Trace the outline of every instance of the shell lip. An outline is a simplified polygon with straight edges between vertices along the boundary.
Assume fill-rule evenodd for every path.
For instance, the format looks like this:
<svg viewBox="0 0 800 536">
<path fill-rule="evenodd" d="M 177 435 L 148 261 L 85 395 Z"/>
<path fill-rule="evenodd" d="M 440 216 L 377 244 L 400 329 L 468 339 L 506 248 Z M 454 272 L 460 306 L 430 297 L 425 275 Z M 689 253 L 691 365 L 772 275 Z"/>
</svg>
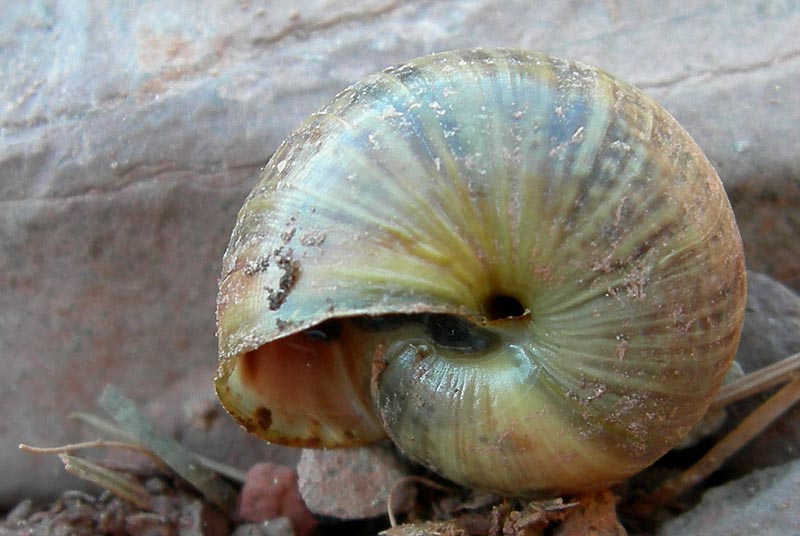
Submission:
<svg viewBox="0 0 800 536">
<path fill-rule="evenodd" d="M 526 308 L 520 315 L 509 315 L 496 318 L 488 317 L 484 317 L 484 324 L 489 327 L 499 327 L 516 324 L 519 324 L 523 322 L 527 323 L 532 321 L 532 314 L 531 310 Z"/>
<path fill-rule="evenodd" d="M 330 449 L 342 449 L 369 445 L 387 437 L 384 433 L 369 437 L 360 437 L 346 436 L 343 441 L 336 442 L 326 441 L 314 435 L 301 437 L 276 432 L 269 427 L 241 411 L 233 396 L 219 376 L 215 380 L 215 393 L 224 409 L 243 430 L 269 443 L 295 448 Z"/>
<path fill-rule="evenodd" d="M 348 325 L 343 327 L 341 335 L 331 340 L 300 332 L 265 344 L 254 350 L 220 362 L 215 383 L 216 394 L 227 412 L 249 432 L 271 442 L 297 447 L 328 448 L 344 447 L 370 443 L 384 436 L 384 431 L 375 418 L 366 388 L 368 381 L 368 371 L 349 361 L 347 357 L 362 348 L 362 342 L 354 328 Z"/>
</svg>

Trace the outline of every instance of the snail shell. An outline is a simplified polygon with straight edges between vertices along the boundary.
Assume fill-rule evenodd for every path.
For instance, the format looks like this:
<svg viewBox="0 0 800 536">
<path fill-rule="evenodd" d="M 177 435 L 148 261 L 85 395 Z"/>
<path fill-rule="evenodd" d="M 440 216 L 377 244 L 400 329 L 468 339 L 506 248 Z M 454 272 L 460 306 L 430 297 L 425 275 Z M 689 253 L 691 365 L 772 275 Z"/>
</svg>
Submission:
<svg viewBox="0 0 800 536">
<path fill-rule="evenodd" d="M 617 482 L 644 468 L 676 444 L 703 415 L 736 350 L 743 317 L 745 276 L 741 241 L 721 181 L 693 140 L 667 112 L 638 90 L 594 68 L 530 52 L 502 49 L 478 49 L 437 54 L 384 70 L 353 85 L 303 123 L 277 150 L 242 208 L 225 257 L 217 309 L 221 361 L 216 386 L 221 403 L 251 432 L 269 441 L 298 446 L 345 447 L 389 436 L 407 455 L 457 483 L 512 495 L 541 495 L 591 489 Z"/>
</svg>

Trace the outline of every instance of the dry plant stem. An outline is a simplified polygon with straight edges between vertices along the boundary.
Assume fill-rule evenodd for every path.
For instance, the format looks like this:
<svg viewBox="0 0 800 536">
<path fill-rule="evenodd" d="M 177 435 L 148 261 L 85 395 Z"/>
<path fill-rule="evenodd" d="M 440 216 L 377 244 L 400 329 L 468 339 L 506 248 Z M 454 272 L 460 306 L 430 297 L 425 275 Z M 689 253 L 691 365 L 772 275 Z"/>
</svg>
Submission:
<svg viewBox="0 0 800 536">
<path fill-rule="evenodd" d="M 240 484 L 244 484 L 246 481 L 246 473 L 238 469 L 223 463 L 215 461 L 197 453 L 190 452 L 197 460 L 201 465 L 231 480 Z"/>
<path fill-rule="evenodd" d="M 215 473 L 201 465 L 196 457 L 184 449 L 175 439 L 162 435 L 137 409 L 131 400 L 124 396 L 109 384 L 103 391 L 100 398 L 100 405 L 109 412 L 125 431 L 135 436 L 136 440 L 152 451 L 177 473 L 226 513 L 233 511 L 237 493 Z"/>
<path fill-rule="evenodd" d="M 401 478 L 394 483 L 391 488 L 387 497 L 387 511 L 391 527 L 396 527 L 397 523 L 394 511 L 394 494 L 398 488 L 409 483 L 418 483 L 445 492 L 451 492 L 451 489 L 426 478 L 412 475 Z"/>
<path fill-rule="evenodd" d="M 74 412 L 69 415 L 69 417 L 76 420 L 93 427 L 99 431 L 113 436 L 133 442 L 135 442 L 135 437 L 124 430 L 111 421 L 92 414 L 81 412 Z"/>
<path fill-rule="evenodd" d="M 704 479 L 718 468 L 731 456 L 761 432 L 800 399 L 800 378 L 791 381 L 749 415 L 735 428 L 693 465 L 681 474 L 665 482 L 650 495 L 637 502 L 635 508 L 643 513 L 647 513 L 658 507 L 666 504 Z"/>
<path fill-rule="evenodd" d="M 54 447 L 37 447 L 25 444 L 19 444 L 18 448 L 23 451 L 35 454 L 68 454 L 80 450 L 95 448 L 114 448 L 127 450 L 137 452 L 146 456 L 154 462 L 157 467 L 163 468 L 167 467 L 161 459 L 149 449 L 138 443 L 105 440 L 97 439 L 97 440 L 71 444 Z"/>
<path fill-rule="evenodd" d="M 103 440 L 99 439 L 97 440 L 77 443 L 54 447 L 37 447 L 25 444 L 19 444 L 18 448 L 22 451 L 37 454 L 61 454 L 70 453 L 79 450 L 94 448 L 115 448 L 129 450 L 143 453 L 158 462 L 162 463 L 160 459 L 153 454 L 150 450 L 137 443 Z"/>
<path fill-rule="evenodd" d="M 722 387 L 710 406 L 710 410 L 719 408 L 761 392 L 785 382 L 794 377 L 800 376 L 800 353 L 797 353 L 769 366 L 746 375 Z"/>
<path fill-rule="evenodd" d="M 136 438 L 112 422 L 91 414 L 77 412 L 69 415 L 70 417 L 80 421 L 108 434 L 128 439 L 133 443 Z M 246 473 L 234 467 L 216 461 L 194 452 L 189 451 L 197 460 L 202 465 L 207 468 L 220 474 L 233 481 L 242 484 L 246 481 Z M 152 452 L 145 447 L 140 446 L 145 452 Z M 158 461 L 163 466 L 161 459 L 154 456 Z"/>
<path fill-rule="evenodd" d="M 147 510 L 151 509 L 151 497 L 145 488 L 133 477 L 98 465 L 93 462 L 63 453 L 59 456 L 64 465 L 66 471 L 85 480 L 96 484 L 110 491 L 119 497 L 130 502 L 143 509 Z"/>
</svg>

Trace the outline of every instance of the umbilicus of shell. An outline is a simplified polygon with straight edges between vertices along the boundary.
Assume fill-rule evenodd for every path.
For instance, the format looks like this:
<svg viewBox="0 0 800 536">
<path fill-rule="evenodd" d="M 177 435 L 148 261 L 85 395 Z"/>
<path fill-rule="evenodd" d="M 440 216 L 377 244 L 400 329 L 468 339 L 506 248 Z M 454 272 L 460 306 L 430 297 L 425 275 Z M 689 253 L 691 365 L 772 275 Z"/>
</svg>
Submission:
<svg viewBox="0 0 800 536">
<path fill-rule="evenodd" d="M 435 54 L 385 69 L 346 89 L 297 128 L 273 155 L 241 210 L 224 259 L 217 310 L 221 360 L 215 389 L 224 406 L 247 430 L 269 441 L 293 446 L 333 448 L 361 445 L 389 437 L 405 455 L 453 482 L 510 496 L 547 497 L 598 489 L 626 479 L 678 445 L 710 409 L 793 378 L 800 356 L 720 387 L 735 353 L 744 315 L 745 273 L 741 240 L 721 181 L 695 142 L 665 110 L 639 90 L 595 68 L 531 52 L 508 49 L 474 49 Z M 792 380 L 686 473 L 670 480 L 639 505 L 645 510 L 662 504 L 701 479 L 800 397 L 800 380 Z"/>
</svg>

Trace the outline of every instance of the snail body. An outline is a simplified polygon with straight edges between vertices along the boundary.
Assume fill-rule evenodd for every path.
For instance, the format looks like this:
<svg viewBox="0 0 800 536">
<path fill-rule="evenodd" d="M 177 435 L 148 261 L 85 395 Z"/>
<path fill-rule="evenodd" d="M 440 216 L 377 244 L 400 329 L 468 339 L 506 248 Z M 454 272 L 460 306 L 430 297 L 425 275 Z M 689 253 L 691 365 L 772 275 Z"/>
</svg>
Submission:
<svg viewBox="0 0 800 536">
<path fill-rule="evenodd" d="M 478 49 L 430 55 L 364 78 L 304 122 L 276 151 L 241 210 L 224 259 L 217 311 L 221 362 L 215 388 L 224 406 L 245 428 L 267 440 L 295 446 L 346 447 L 389 437 L 410 457 L 457 483 L 510 495 L 533 496 L 599 488 L 621 480 L 647 466 L 676 444 L 702 418 L 735 353 L 744 314 L 745 276 L 741 240 L 721 182 L 700 149 L 670 115 L 639 90 L 596 69 L 531 52 L 505 49 Z"/>
</svg>

